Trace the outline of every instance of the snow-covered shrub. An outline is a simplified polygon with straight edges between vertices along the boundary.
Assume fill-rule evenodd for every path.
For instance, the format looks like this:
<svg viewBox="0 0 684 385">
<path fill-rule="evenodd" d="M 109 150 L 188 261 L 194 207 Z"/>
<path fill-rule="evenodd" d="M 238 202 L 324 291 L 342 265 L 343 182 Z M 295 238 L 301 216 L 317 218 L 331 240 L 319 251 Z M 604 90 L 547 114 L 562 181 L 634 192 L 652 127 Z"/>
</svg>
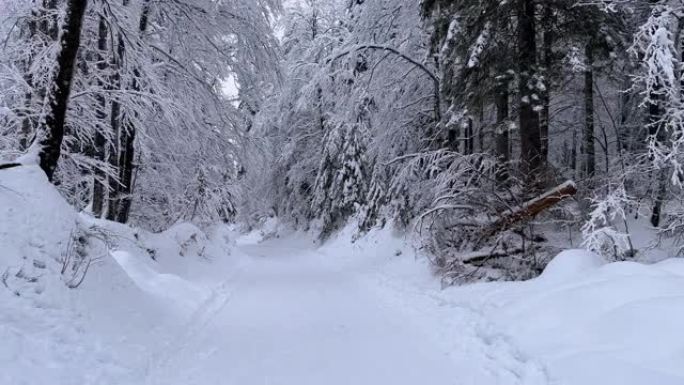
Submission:
<svg viewBox="0 0 684 385">
<path fill-rule="evenodd" d="M 609 187 L 610 191 L 606 196 L 591 199 L 591 209 L 588 219 L 582 227 L 583 246 L 589 250 L 613 260 L 623 260 L 634 256 L 635 251 L 631 242 L 631 238 L 626 228 L 626 209 L 634 202 L 627 195 L 624 185 L 622 183 Z"/>
</svg>

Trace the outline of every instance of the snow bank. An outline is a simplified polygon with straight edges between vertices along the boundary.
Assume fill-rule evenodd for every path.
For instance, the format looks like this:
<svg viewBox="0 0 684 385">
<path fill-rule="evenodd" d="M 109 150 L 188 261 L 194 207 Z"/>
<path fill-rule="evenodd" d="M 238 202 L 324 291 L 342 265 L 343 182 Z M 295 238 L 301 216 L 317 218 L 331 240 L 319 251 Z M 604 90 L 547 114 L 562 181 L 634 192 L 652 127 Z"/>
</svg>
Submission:
<svg viewBox="0 0 684 385">
<path fill-rule="evenodd" d="M 45 290 L 46 285 L 60 284 L 51 279 L 57 277 L 61 267 L 58 262 L 76 224 L 76 214 L 51 185 L 40 168 L 36 166 L 27 166 L 0 171 L 0 236 L 0 243 L 2 250 L 0 257 L 0 272 L 5 287 L 18 295 L 31 295 L 32 290 L 38 294 Z"/>
<path fill-rule="evenodd" d="M 684 383 L 684 338 L 680 322 L 684 315 L 684 260 L 671 259 L 655 265 L 645 265 L 629 262 L 607 264 L 599 257 L 592 253 L 574 250 L 560 254 L 549 266 L 540 278 L 528 282 L 518 283 L 477 285 L 471 288 L 456 288 L 443 293 L 446 298 L 478 309 L 523 350 L 541 359 L 554 378 L 567 385 L 600 384 L 642 385 L 657 383 L 661 385 Z"/>
<path fill-rule="evenodd" d="M 684 317 L 684 259 L 670 259 L 651 265 L 628 262 L 608 263 L 598 255 L 582 250 L 565 250 L 553 260 L 539 278 L 525 282 L 482 283 L 441 290 L 437 279 L 431 276 L 428 264 L 406 246 L 406 241 L 382 230 L 360 240 L 350 249 L 344 236 L 321 249 L 327 254 L 345 259 L 358 266 L 360 274 L 372 274 L 365 279 L 386 300 L 405 309 L 408 317 L 419 327 L 427 330 L 427 337 L 443 345 L 446 353 L 460 361 L 483 362 L 518 373 L 516 378 L 473 379 L 473 384 L 506 383 L 537 383 L 544 372 L 548 382 L 567 385 L 606 384 L 635 385 L 678 385 L 684 383 L 684 335 L 681 331 L 681 321 Z"/>
<path fill-rule="evenodd" d="M 114 251 L 112 256 L 119 264 L 138 287 L 144 291 L 156 297 L 164 299 L 186 311 L 191 311 L 201 304 L 210 294 L 210 290 L 206 287 L 195 285 L 173 274 L 161 274 L 154 270 L 146 260 L 134 256 L 124 251 Z"/>
<path fill-rule="evenodd" d="M 644 265 L 631 262 L 622 262 L 604 265 L 594 254 L 574 252 L 562 255 L 540 279 L 507 287 L 510 293 L 491 296 L 489 300 L 480 303 L 490 317 L 525 349 L 544 358 L 550 371 L 569 384 L 605 383 L 610 384 L 681 384 L 684 380 L 684 340 L 679 320 L 684 316 L 684 260 L 670 260 L 654 265 Z M 556 285 L 548 286 L 550 277 L 563 279 L 551 281 Z M 567 260 L 574 257 L 577 262 L 573 264 Z"/>
<path fill-rule="evenodd" d="M 230 233 L 222 227 L 213 228 L 208 235 L 192 225 L 180 224 L 162 234 L 154 234 L 76 213 L 49 182 L 38 166 L 24 166 L 0 171 L 0 275 L 0 369 L 0 384 L 110 385 L 143 383 L 149 367 L 161 355 L 171 339 L 192 319 L 192 314 L 212 293 L 213 279 L 219 280 L 232 265 L 227 260 Z M 79 278 L 84 270 L 72 272 L 70 268 L 62 275 L 65 256 L 90 261 L 85 278 L 75 290 L 67 287 L 74 275 Z M 189 276 L 207 276 L 206 282 L 190 283 Z"/>
<path fill-rule="evenodd" d="M 577 278 L 582 274 L 593 270 L 606 264 L 607 262 L 602 256 L 585 250 L 573 249 L 575 250 L 566 250 L 562 252 L 549 262 L 539 279 L 548 283 L 557 283 Z"/>
<path fill-rule="evenodd" d="M 121 314 L 121 318 L 113 317 L 104 295 L 114 303 L 119 299 L 111 293 L 122 292 L 115 287 L 122 284 L 131 296 L 137 295 L 121 276 L 104 259 L 90 270 L 92 274 L 79 290 L 68 289 L 61 272 L 63 267 L 60 261 L 70 251 L 72 235 L 78 230 L 78 214 L 66 203 L 37 166 L 24 166 L 0 171 L 0 244 L 2 251 L 0 258 L 0 271 L 3 275 L 0 290 L 0 355 L 0 384 L 116 384 L 131 378 L 132 374 L 110 348 L 114 345 L 107 341 L 107 337 L 96 331 L 91 319 L 99 318 L 109 323 L 121 323 L 130 312 Z M 136 303 L 147 305 L 143 299 Z M 113 333 L 111 341 L 118 339 Z"/>
</svg>

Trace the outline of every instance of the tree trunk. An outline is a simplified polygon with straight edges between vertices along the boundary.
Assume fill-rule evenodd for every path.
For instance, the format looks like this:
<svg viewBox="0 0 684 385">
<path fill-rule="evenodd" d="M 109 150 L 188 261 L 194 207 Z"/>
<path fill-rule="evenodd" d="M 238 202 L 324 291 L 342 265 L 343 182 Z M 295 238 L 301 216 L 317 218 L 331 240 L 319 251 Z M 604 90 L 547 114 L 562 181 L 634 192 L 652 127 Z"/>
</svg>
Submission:
<svg viewBox="0 0 684 385">
<path fill-rule="evenodd" d="M 508 164 L 510 160 L 509 141 L 509 129 L 508 125 L 509 111 L 509 98 L 508 83 L 504 82 L 503 84 L 499 85 L 497 89 L 495 102 L 496 106 L 496 117 L 497 121 L 496 126 L 496 155 L 498 162 L 496 178 L 499 184 L 503 184 L 507 181 L 509 176 L 508 171 Z"/>
<path fill-rule="evenodd" d="M 105 111 L 106 105 L 106 98 L 102 92 L 97 98 L 97 108 L 96 115 L 98 123 L 94 137 L 94 156 L 97 161 L 103 163 L 106 159 L 105 147 L 106 145 L 105 131 L 107 114 Z M 94 166 L 94 175 L 92 205 L 93 214 L 98 218 L 102 216 L 104 208 L 106 187 L 104 183 L 106 176 L 102 169 L 101 165 Z M 105 88 L 104 78 L 104 74 L 107 68 L 107 63 L 105 53 L 107 49 L 108 35 L 108 30 L 106 20 L 101 16 L 99 21 L 98 34 L 98 84 L 101 89 Z"/>
<path fill-rule="evenodd" d="M 657 83 L 650 97 L 650 102 L 648 105 L 648 121 L 647 130 L 650 137 L 654 137 L 660 143 L 664 143 L 666 134 L 661 121 L 663 117 L 664 111 L 660 104 L 660 96 L 657 91 L 661 88 Z M 667 173 L 666 169 L 654 169 L 652 172 L 652 177 L 657 184 L 657 189 L 653 195 L 653 206 L 651 219 L 651 224 L 655 227 L 659 227 L 661 219 L 662 208 L 667 190 Z"/>
<path fill-rule="evenodd" d="M 135 148 L 134 144 L 135 142 L 136 129 L 134 124 L 130 120 L 126 119 L 121 132 L 121 150 L 119 158 L 119 165 L 120 191 L 118 210 L 116 220 L 121 223 L 127 223 L 132 202 L 131 194 L 133 189 L 133 179 Z"/>
<path fill-rule="evenodd" d="M 84 0 L 68 0 L 65 19 L 65 27 L 60 42 L 60 51 L 57 57 L 57 63 L 51 88 L 52 92 L 48 101 L 48 112 L 45 118 L 44 127 L 44 136 L 40 141 L 40 165 L 47 175 L 48 179 L 52 181 L 60 157 L 65 125 L 66 116 L 73 77 L 74 66 L 80 42 L 80 37 L 83 19 L 88 1 Z"/>
<path fill-rule="evenodd" d="M 573 126 L 572 138 L 571 157 L 570 162 L 571 160 L 571 166 L 573 173 L 575 177 L 578 175 L 577 158 L 577 151 L 578 141 L 577 136 L 577 131 Z"/>
<path fill-rule="evenodd" d="M 468 117 L 468 122 L 465 128 L 464 148 L 464 154 L 469 155 L 473 154 L 474 150 L 474 138 L 473 125 L 474 125 L 472 117 Z"/>
<path fill-rule="evenodd" d="M 108 218 L 115 220 L 121 223 L 126 223 L 128 220 L 132 203 L 132 196 L 134 179 L 133 176 L 135 168 L 135 141 L 137 130 L 132 118 L 136 116 L 135 111 L 122 111 L 118 105 L 117 110 L 117 121 L 116 125 L 119 133 L 119 144 L 117 161 L 117 165 L 119 172 L 119 178 L 115 194 L 115 198 L 110 201 L 110 209 L 108 213 Z M 142 38 L 147 29 L 149 21 L 150 5 L 150 0 L 144 0 L 138 30 Z M 139 80 L 142 75 L 137 67 L 134 71 L 134 76 L 130 85 L 130 89 L 137 92 L 141 89 Z M 123 60 L 125 53 L 125 44 L 123 39 L 119 39 L 119 60 Z M 127 6 L 130 1 L 124 0 L 123 5 Z"/>
<path fill-rule="evenodd" d="M 108 164 L 115 170 L 118 169 L 119 162 L 120 132 L 120 128 L 121 106 L 118 100 L 114 99 L 112 103 L 110 115 L 110 121 L 113 138 L 108 147 L 106 156 Z M 108 178 L 108 188 L 107 211 L 106 218 L 115 222 L 118 209 L 118 198 L 120 187 L 118 179 L 111 174 Z M 114 74 L 111 80 L 111 85 L 114 90 L 120 90 L 120 77 L 114 68 Z M 112 64 L 119 66 L 119 60 L 115 59 Z"/>
<path fill-rule="evenodd" d="M 119 160 L 120 172 L 121 194 L 117 217 L 117 221 L 125 224 L 128 220 L 132 203 L 133 182 L 134 183 L 133 175 L 135 167 L 134 161 L 135 157 L 135 141 L 137 129 L 131 118 L 125 117 L 122 119 L 123 127 L 121 138 L 121 154 Z M 150 8 L 150 0 L 144 0 L 139 25 L 139 32 L 142 38 L 148 27 Z M 138 93 L 141 89 L 139 80 L 142 75 L 137 67 L 134 71 L 134 77 L 130 88 Z M 135 116 L 134 111 L 128 116 Z"/>
<path fill-rule="evenodd" d="M 552 50 L 554 37 L 553 24 L 552 20 L 553 12 L 551 5 L 545 4 L 544 8 L 543 23 L 544 27 L 543 40 L 543 51 L 544 81 L 545 89 L 541 94 L 542 102 L 542 106 L 540 123 L 541 151 L 543 159 L 548 159 L 549 143 L 550 115 L 551 78 L 551 74 L 553 63 L 553 54 Z"/>
<path fill-rule="evenodd" d="M 595 176 L 596 161 L 595 158 L 595 133 L 594 110 L 594 92 L 593 51 L 591 41 L 585 48 L 586 63 L 584 92 L 585 94 L 585 118 L 584 141 L 583 145 L 584 151 L 586 177 L 590 179 Z"/>
<path fill-rule="evenodd" d="M 662 208 L 667 196 L 668 175 L 669 173 L 667 168 L 662 168 L 664 169 L 659 170 L 657 180 L 658 185 L 658 189 L 655 196 L 653 208 L 652 213 L 650 220 L 653 227 L 659 227 L 662 219 Z"/>
<path fill-rule="evenodd" d="M 485 106 L 484 101 L 481 101 L 479 108 L 479 121 L 477 137 L 478 137 L 478 146 L 480 153 L 487 153 L 486 144 L 486 137 L 485 139 L 486 134 L 485 111 Z"/>
<path fill-rule="evenodd" d="M 514 225 L 519 222 L 533 218 L 540 213 L 565 199 L 573 196 L 578 192 L 575 183 L 571 181 L 568 181 L 550 190 L 539 196 L 524 203 L 519 207 L 513 210 L 507 211 L 501 214 L 500 218 L 488 227 L 485 233 L 489 235 L 509 229 Z"/>
<path fill-rule="evenodd" d="M 534 79 L 537 55 L 535 9 L 535 0 L 518 0 L 518 61 L 519 81 L 518 88 L 520 100 L 519 105 L 519 127 L 521 146 L 521 168 L 527 182 L 527 190 L 538 191 L 540 179 L 537 174 L 543 171 L 545 163 L 542 150 L 539 115 L 535 108 L 538 97 L 536 93 L 536 83 Z"/>
</svg>

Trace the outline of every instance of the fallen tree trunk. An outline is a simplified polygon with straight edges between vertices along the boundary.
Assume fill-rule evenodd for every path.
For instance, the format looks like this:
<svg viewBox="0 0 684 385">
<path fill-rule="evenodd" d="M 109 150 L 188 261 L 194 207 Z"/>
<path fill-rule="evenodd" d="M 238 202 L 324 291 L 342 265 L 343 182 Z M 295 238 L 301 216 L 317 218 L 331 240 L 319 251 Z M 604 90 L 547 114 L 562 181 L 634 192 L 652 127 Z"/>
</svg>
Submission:
<svg viewBox="0 0 684 385">
<path fill-rule="evenodd" d="M 501 258 L 508 257 L 512 255 L 523 253 L 525 251 L 521 248 L 513 248 L 515 249 L 503 250 L 492 250 L 486 251 L 474 252 L 464 255 L 460 257 L 459 262 L 478 266 L 482 264 L 490 259 L 495 258 Z"/>
<path fill-rule="evenodd" d="M 0 164 L 0 170 L 2 170 L 14 168 L 22 166 L 22 164 L 18 163 L 9 163 L 5 164 Z"/>
<path fill-rule="evenodd" d="M 540 213 L 553 206 L 565 199 L 574 196 L 577 192 L 576 184 L 572 181 L 568 181 L 560 185 L 535 198 L 524 203 L 519 207 L 513 210 L 508 210 L 502 213 L 500 218 L 490 225 L 486 231 L 487 235 L 492 235 L 507 230 L 514 225 L 519 222 L 533 218 Z"/>
</svg>

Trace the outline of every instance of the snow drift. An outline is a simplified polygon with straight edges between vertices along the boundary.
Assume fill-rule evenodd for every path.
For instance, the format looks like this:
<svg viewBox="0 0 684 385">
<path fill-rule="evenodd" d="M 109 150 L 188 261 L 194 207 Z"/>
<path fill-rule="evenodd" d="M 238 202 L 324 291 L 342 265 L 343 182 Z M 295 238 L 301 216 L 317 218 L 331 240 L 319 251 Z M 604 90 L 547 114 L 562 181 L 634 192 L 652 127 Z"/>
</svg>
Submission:
<svg viewBox="0 0 684 385">
<path fill-rule="evenodd" d="M 471 366 L 478 360 L 475 344 L 482 340 L 499 345 L 499 357 L 508 349 L 508 357 L 496 365 L 512 364 L 511 368 L 524 378 L 534 381 L 529 375 L 530 365 L 542 367 L 548 383 L 568 385 L 605 384 L 634 385 L 678 385 L 684 383 L 684 335 L 681 331 L 681 320 L 684 316 L 684 259 L 674 258 L 650 265 L 631 262 L 607 263 L 602 257 L 584 250 L 566 250 L 553 259 L 540 277 L 524 282 L 505 282 L 483 283 L 441 290 L 436 281 L 429 273 L 429 265 L 408 248 L 405 240 L 395 238 L 383 229 L 357 242 L 353 248 L 364 251 L 365 258 L 349 258 L 344 246 L 350 239 L 343 237 L 325 248 L 326 253 L 344 258 L 359 271 L 372 272 L 367 278 L 382 296 L 406 309 L 407 315 L 431 332 L 435 340 L 443 342 L 445 353 L 471 360 Z M 479 380 L 472 384 L 503 383 Z M 492 354 L 486 353 L 480 359 L 490 361 Z"/>
<path fill-rule="evenodd" d="M 0 171 L 0 272 L 2 279 L 0 292 L 0 384 L 55 384 L 102 385 L 139 384 L 145 378 L 150 361 L 162 353 L 168 341 L 192 317 L 191 313 L 211 295 L 211 279 L 203 283 L 189 281 L 192 276 L 218 277 L 218 273 L 208 274 L 218 265 L 230 269 L 218 258 L 228 255 L 226 229 L 216 228 L 210 237 L 196 227 L 188 224 L 179 224 L 165 233 L 153 234 L 126 226 L 96 219 L 74 211 L 49 182 L 38 166 L 23 166 Z M 73 271 L 64 261 L 78 262 L 79 257 L 87 268 Z M 68 288 L 75 277 L 80 285 L 75 289 Z"/>
</svg>

